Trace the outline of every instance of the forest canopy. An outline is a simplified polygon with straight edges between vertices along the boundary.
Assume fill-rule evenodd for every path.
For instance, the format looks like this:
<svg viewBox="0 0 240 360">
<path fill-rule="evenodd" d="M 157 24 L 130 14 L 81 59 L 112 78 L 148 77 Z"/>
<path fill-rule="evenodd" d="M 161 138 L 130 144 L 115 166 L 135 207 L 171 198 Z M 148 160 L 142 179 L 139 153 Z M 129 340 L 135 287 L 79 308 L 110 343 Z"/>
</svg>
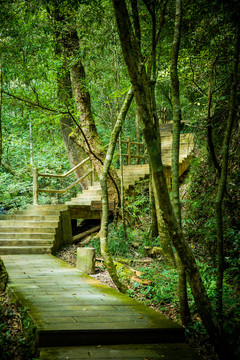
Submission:
<svg viewBox="0 0 240 360">
<path fill-rule="evenodd" d="M 89 156 L 103 188 L 108 175 L 109 197 L 120 203 L 120 182 L 114 169 L 120 165 L 116 152 L 110 164 L 106 164 L 107 147 L 117 126 L 122 140 L 130 137 L 131 141 L 144 142 L 151 171 L 150 181 L 144 183 L 144 189 L 125 196 L 127 218 L 126 223 L 130 254 L 136 243 L 134 236 L 137 228 L 141 230 L 141 246 L 161 246 L 161 234 L 165 233 L 183 286 L 180 295 L 181 321 L 187 328 L 191 320 L 190 312 L 197 311 L 221 359 L 229 353 L 229 326 L 233 328 L 234 351 L 239 349 L 239 312 L 236 299 L 239 292 L 240 235 L 239 191 L 240 172 L 239 163 L 239 88 L 240 6 L 237 0 L 190 1 L 184 0 L 78 0 L 40 0 L 2 0 L 0 14 L 0 214 L 23 208 L 32 201 L 32 168 L 38 168 L 41 172 L 64 173 Z M 171 123 L 173 136 L 172 155 L 172 188 L 167 187 L 161 159 L 160 125 L 164 123 Z M 194 133 L 194 150 L 191 157 L 191 165 L 185 179 L 179 179 L 179 137 L 183 132 Z M 63 202 L 90 184 L 86 179 L 68 195 L 39 195 L 39 204 Z M 191 292 L 197 308 L 189 309 L 187 295 Z M 58 189 L 61 185 L 57 179 L 50 184 Z M 108 239 L 108 224 L 106 219 L 105 234 Z M 82 176 L 81 171 L 74 174 L 78 179 Z M 41 180 L 40 186 L 50 185 Z M 113 256 L 115 250 L 109 245 Z"/>
</svg>

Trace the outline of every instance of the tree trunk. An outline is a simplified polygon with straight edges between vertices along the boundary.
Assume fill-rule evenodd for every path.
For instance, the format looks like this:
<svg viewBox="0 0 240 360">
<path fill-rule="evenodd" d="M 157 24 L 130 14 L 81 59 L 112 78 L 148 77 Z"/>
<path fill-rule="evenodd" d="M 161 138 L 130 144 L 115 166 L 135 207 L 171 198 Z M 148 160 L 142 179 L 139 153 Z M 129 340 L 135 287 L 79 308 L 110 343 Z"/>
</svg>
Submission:
<svg viewBox="0 0 240 360">
<path fill-rule="evenodd" d="M 67 41 L 69 33 L 64 31 L 60 31 L 59 23 L 63 22 L 66 17 L 61 11 L 58 5 L 54 3 L 54 10 L 51 11 L 47 5 L 46 7 L 48 12 L 51 18 L 54 18 L 56 22 L 54 23 L 55 33 L 55 55 L 59 62 L 60 58 L 62 60 L 61 67 L 57 75 L 57 91 L 58 97 L 60 104 L 65 106 L 67 109 L 71 108 L 73 96 L 72 89 L 70 74 L 68 67 L 66 53 L 64 45 Z M 66 114 L 62 115 L 60 121 L 62 136 L 65 147 L 69 161 L 72 167 L 73 167 L 80 163 L 86 156 L 83 150 L 70 138 L 70 134 L 71 134 L 74 128 L 74 123 L 70 115 Z M 74 173 L 77 179 L 78 179 L 87 172 L 89 167 L 90 166 L 86 165 L 82 167 L 77 169 Z M 85 179 L 80 183 L 81 188 L 85 188 L 91 182 Z"/>
<path fill-rule="evenodd" d="M 226 341 L 226 339 L 222 334 L 217 318 L 212 308 L 199 272 L 195 259 L 191 250 L 184 237 L 173 210 L 169 196 L 161 158 L 161 149 L 154 130 L 152 115 L 150 107 L 150 97 L 148 84 L 147 82 L 145 69 L 141 66 L 141 56 L 139 48 L 134 37 L 128 12 L 124 0 L 112 0 L 113 4 L 123 53 L 134 92 L 136 102 L 140 112 L 142 128 L 148 151 L 150 161 L 152 169 L 154 185 L 156 190 L 156 199 L 157 208 L 160 208 L 170 237 L 181 260 L 186 269 L 190 285 L 199 313 L 206 328 L 219 354 L 222 359 L 226 358 L 232 352 Z"/>
<path fill-rule="evenodd" d="M 236 39 L 232 77 L 231 90 L 230 94 L 229 109 L 228 119 L 223 142 L 222 151 L 222 162 L 220 179 L 219 180 L 215 207 L 216 209 L 216 218 L 217 240 L 217 253 L 218 257 L 217 276 L 218 309 L 219 314 L 221 315 L 222 311 L 223 280 L 224 262 L 224 247 L 223 224 L 223 215 L 222 211 L 223 203 L 226 187 L 228 167 L 228 160 L 230 139 L 235 116 L 236 98 L 237 94 L 238 76 L 239 55 L 240 51 L 240 28 L 239 23 L 236 28 Z"/>
<path fill-rule="evenodd" d="M 217 58 L 217 56 L 213 62 L 211 71 L 208 83 L 208 91 L 207 110 L 207 142 L 210 158 L 214 166 L 218 173 L 219 176 L 221 172 L 221 170 L 216 156 L 212 135 L 212 127 L 211 114 L 212 98 L 212 94 L 213 96 L 211 89 L 212 78 Z"/>
<path fill-rule="evenodd" d="M 101 229 L 100 233 L 101 251 L 102 256 L 104 260 L 105 265 L 111 277 L 115 284 L 121 292 L 126 292 L 126 287 L 122 284 L 118 278 L 114 264 L 109 250 L 108 243 L 108 220 L 109 216 L 108 197 L 108 189 L 107 180 L 108 172 L 110 168 L 116 144 L 123 123 L 133 98 L 133 92 L 131 88 L 126 97 L 120 112 L 117 119 L 115 126 L 113 130 L 107 152 L 104 162 L 100 178 L 100 182 L 102 190 L 102 208 Z"/>
<path fill-rule="evenodd" d="M 85 70 L 81 60 L 79 57 L 80 50 L 79 45 L 79 40 L 75 22 L 64 14 L 56 15 L 57 10 L 55 14 L 55 19 L 59 21 L 64 19 L 66 24 L 64 30 L 64 34 L 61 39 L 61 41 L 67 61 L 66 67 L 68 67 L 70 72 L 72 89 L 68 84 L 69 82 L 68 75 L 66 72 L 66 77 L 62 79 L 65 96 L 67 95 L 68 101 L 71 97 L 69 93 L 73 89 L 74 96 L 77 104 L 77 108 L 79 115 L 79 121 L 80 125 L 77 123 L 72 114 L 69 114 L 77 127 L 74 132 L 71 132 L 68 136 L 68 142 L 72 141 L 84 151 L 86 155 L 90 157 L 90 160 L 98 176 L 101 174 L 105 153 L 103 146 L 98 135 L 94 119 L 92 114 L 90 94 L 89 93 L 86 86 L 86 81 Z M 115 171 L 112 169 L 108 178 L 109 197 L 117 203 L 120 203 L 119 184 L 120 184 L 119 179 Z M 66 138 L 67 134 L 66 126 L 64 125 L 71 123 L 68 117 L 62 119 L 62 125 L 65 129 L 66 133 L 64 137 Z"/>
<path fill-rule="evenodd" d="M 86 87 L 86 79 L 84 67 L 78 55 L 80 50 L 79 47 L 79 38 L 75 27 L 72 31 L 64 45 L 71 62 L 70 72 L 71 74 L 71 79 L 80 119 L 80 125 L 70 137 L 81 147 L 90 158 L 90 159 L 99 178 L 101 173 L 105 155 L 103 146 L 98 135 L 91 108 L 91 104 L 90 95 Z M 108 180 L 109 197 L 119 203 L 120 199 L 119 188 L 119 179 L 115 171 L 111 170 Z"/>
<path fill-rule="evenodd" d="M 151 233 L 152 239 L 156 239 L 157 238 L 159 233 L 158 228 L 158 224 L 156 210 L 154 193 L 153 189 L 153 185 L 151 168 L 148 170 L 150 171 L 149 176 L 149 189 L 151 212 Z"/>
<path fill-rule="evenodd" d="M 178 57 L 181 35 L 181 30 L 182 8 L 181 0 L 176 0 L 176 8 L 175 23 L 171 62 L 171 77 L 172 99 L 173 121 L 172 153 L 172 163 L 171 167 L 172 177 L 172 196 L 173 208 L 178 222 L 181 228 L 181 209 L 179 191 L 179 187 L 180 183 L 179 178 L 179 155 L 180 137 L 181 115 L 181 110 L 179 89 L 178 66 Z M 178 268 L 178 278 L 179 296 L 181 320 L 183 325 L 187 326 L 191 318 L 188 304 L 187 293 L 187 286 L 185 268 L 178 256 L 177 262 Z"/>
<path fill-rule="evenodd" d="M 0 166 L 2 162 L 3 145 L 2 139 L 3 141 L 2 134 L 2 89 L 3 85 L 2 70 L 2 66 L 0 62 Z"/>
</svg>

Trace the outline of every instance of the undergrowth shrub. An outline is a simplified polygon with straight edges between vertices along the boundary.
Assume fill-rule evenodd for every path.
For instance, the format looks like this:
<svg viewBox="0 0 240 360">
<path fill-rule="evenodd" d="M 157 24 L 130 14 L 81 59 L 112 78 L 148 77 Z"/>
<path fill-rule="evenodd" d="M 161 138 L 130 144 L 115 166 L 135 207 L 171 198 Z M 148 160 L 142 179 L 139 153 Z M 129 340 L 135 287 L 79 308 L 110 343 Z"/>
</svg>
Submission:
<svg viewBox="0 0 240 360">
<path fill-rule="evenodd" d="M 33 324 L 28 315 L 27 309 L 23 309 L 13 304 L 7 296 L 3 291 L 0 295 L 0 356 L 1 360 L 33 360 L 36 355 L 37 357 L 37 342 L 38 338 L 37 329 Z"/>
</svg>

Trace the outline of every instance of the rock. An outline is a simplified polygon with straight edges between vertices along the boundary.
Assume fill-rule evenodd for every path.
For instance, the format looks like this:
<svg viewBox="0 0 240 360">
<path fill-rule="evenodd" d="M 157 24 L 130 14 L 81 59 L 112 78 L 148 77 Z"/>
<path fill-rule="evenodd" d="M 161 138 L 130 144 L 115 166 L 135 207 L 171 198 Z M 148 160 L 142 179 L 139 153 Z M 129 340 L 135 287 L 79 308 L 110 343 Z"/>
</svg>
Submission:
<svg viewBox="0 0 240 360">
<path fill-rule="evenodd" d="M 1 258 L 0 260 L 0 291 L 5 291 L 8 279 L 8 274 L 5 267 L 3 262 Z"/>
<path fill-rule="evenodd" d="M 86 248 L 88 247 L 83 248 L 79 247 L 78 249 L 77 247 L 77 263 L 76 267 L 83 272 L 89 275 L 91 274 L 95 274 L 95 248 Z"/>
</svg>

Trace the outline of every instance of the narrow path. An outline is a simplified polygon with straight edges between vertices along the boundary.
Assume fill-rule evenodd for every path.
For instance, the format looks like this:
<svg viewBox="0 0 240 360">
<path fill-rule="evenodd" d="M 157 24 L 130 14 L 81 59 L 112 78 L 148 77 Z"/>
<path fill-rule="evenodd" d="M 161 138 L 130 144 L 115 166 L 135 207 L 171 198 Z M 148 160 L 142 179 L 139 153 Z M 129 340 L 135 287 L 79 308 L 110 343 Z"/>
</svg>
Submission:
<svg viewBox="0 0 240 360">
<path fill-rule="evenodd" d="M 10 277 L 8 288 L 10 293 L 14 294 L 23 306 L 27 308 L 39 331 L 39 346 L 41 350 L 40 359 L 111 359 L 115 358 L 122 359 L 153 359 L 196 360 L 200 358 L 184 344 L 184 332 L 183 328 L 143 305 L 90 277 L 62 261 L 51 255 L 6 255 L 2 256 L 5 265 Z"/>
</svg>

